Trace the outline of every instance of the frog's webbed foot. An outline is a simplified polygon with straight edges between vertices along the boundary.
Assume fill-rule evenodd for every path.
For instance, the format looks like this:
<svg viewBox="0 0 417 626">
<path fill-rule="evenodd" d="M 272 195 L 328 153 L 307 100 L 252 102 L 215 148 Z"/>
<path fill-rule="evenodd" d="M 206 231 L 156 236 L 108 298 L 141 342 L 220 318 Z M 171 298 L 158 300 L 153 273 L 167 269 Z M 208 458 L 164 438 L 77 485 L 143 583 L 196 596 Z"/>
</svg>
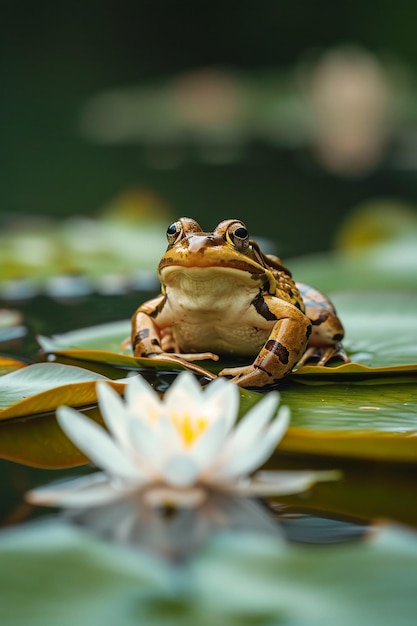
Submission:
<svg viewBox="0 0 417 626">
<path fill-rule="evenodd" d="M 339 344 L 324 346 L 309 346 L 297 364 L 297 368 L 307 364 L 308 360 L 313 360 L 317 361 L 316 365 L 321 366 L 325 366 L 332 360 L 341 360 L 345 363 L 349 363 L 351 361 L 340 343 Z"/>
<path fill-rule="evenodd" d="M 243 387 L 248 388 L 264 387 L 273 383 L 274 381 L 271 374 L 253 365 L 249 365 L 247 366 L 229 368 L 225 368 L 219 372 L 218 376 L 224 376 L 230 378 L 232 382 L 234 382 Z"/>
</svg>

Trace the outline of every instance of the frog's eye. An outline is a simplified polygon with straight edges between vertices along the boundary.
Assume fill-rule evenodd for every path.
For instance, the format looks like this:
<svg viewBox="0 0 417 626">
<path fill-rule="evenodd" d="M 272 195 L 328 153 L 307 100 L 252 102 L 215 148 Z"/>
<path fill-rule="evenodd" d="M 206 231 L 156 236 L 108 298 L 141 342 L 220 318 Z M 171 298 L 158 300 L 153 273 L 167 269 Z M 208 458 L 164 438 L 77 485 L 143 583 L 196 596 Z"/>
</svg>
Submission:
<svg viewBox="0 0 417 626">
<path fill-rule="evenodd" d="M 231 224 L 226 233 L 226 240 L 235 247 L 239 249 L 243 249 L 249 247 L 249 235 L 248 231 L 246 227 L 242 222 L 236 222 Z"/>
<path fill-rule="evenodd" d="M 168 226 L 166 233 L 167 239 L 169 244 L 172 245 L 182 236 L 183 232 L 183 225 L 181 221 L 177 221 Z"/>
</svg>

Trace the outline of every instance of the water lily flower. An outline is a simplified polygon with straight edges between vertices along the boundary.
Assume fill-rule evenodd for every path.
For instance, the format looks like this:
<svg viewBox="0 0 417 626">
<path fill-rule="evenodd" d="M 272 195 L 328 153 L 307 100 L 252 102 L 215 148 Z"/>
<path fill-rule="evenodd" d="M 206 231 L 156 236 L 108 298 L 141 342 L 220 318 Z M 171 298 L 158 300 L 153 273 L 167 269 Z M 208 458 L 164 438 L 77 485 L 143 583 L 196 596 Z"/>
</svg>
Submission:
<svg viewBox="0 0 417 626">
<path fill-rule="evenodd" d="M 68 407 L 60 407 L 57 411 L 57 419 L 62 429 L 80 450 L 102 471 L 76 479 L 35 489 L 27 494 L 27 499 L 34 504 L 69 507 L 95 507 L 140 494 L 148 506 L 195 506 L 203 502 L 209 491 L 218 490 L 246 496 L 295 493 L 308 489 L 317 478 L 315 472 L 253 472 L 269 458 L 287 430 L 290 417 L 288 406 L 279 408 L 279 392 L 270 392 L 261 400 L 237 423 L 239 404 L 239 389 L 235 384 L 220 377 L 202 389 L 191 372 L 182 372 L 161 399 L 151 386 L 140 376 L 128 378 L 123 399 L 107 384 L 101 381 L 97 386 L 98 402 L 107 430 L 78 411 Z"/>
</svg>

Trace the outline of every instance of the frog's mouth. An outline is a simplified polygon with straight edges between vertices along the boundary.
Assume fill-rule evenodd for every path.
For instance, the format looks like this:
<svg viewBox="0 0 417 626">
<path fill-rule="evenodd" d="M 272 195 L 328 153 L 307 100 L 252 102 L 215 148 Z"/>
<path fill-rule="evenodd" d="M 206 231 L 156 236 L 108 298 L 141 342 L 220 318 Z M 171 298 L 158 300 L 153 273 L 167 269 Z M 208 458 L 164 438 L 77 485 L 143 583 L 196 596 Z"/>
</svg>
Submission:
<svg viewBox="0 0 417 626">
<path fill-rule="evenodd" d="M 164 266 L 160 271 L 160 278 L 163 285 L 170 286 L 185 287 L 188 283 L 196 288 L 198 283 L 204 285 L 206 289 L 210 289 L 216 292 L 222 285 L 226 285 L 230 289 L 234 289 L 245 286 L 248 288 L 258 288 L 265 283 L 265 275 L 244 269 L 220 266 L 198 267 L 186 267 L 179 265 Z"/>
<path fill-rule="evenodd" d="M 238 267 L 225 266 L 220 263 L 217 265 L 212 265 L 208 267 L 191 267 L 178 264 L 166 265 L 159 268 L 159 275 L 162 285 L 173 287 L 179 289 L 194 285 L 193 289 L 198 289 L 197 284 L 205 285 L 206 289 L 209 289 L 214 293 L 220 290 L 226 285 L 228 290 L 235 291 L 238 289 L 244 288 L 249 290 L 263 288 L 271 293 L 275 293 L 276 285 L 276 281 L 270 272 L 264 268 L 260 271 L 256 271 L 257 268 L 249 264 Z"/>
</svg>

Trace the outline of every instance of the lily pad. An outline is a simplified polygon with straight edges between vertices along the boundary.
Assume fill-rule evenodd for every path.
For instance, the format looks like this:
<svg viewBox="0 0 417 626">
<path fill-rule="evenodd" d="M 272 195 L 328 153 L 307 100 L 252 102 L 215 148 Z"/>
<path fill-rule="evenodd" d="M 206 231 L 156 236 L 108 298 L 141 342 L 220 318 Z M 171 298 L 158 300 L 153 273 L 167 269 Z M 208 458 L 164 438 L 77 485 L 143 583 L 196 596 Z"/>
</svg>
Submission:
<svg viewBox="0 0 417 626">
<path fill-rule="evenodd" d="M 80 406 L 94 401 L 96 396 L 90 393 L 98 380 L 109 380 L 102 376 L 81 368 L 52 363 L 41 363 L 29 366 L 0 378 L 0 420 L 36 414 L 54 409 L 61 404 L 70 404 L 74 406 Z"/>
<path fill-rule="evenodd" d="M 404 237 L 391 241 L 383 242 L 365 249 L 357 249 L 347 252 L 338 251 L 299 257 L 288 260 L 288 264 L 296 280 L 317 286 L 326 292 L 344 289 L 362 289 L 368 292 L 376 289 L 391 290 L 411 290 L 415 291 L 417 282 L 417 233 L 415 232 Z"/>
<path fill-rule="evenodd" d="M 61 349 L 71 348 L 112 351 L 123 354 L 131 354 L 131 350 L 122 350 L 121 345 L 126 338 L 130 337 L 131 329 L 131 324 L 130 320 L 123 320 L 75 330 L 50 337 L 39 336 L 38 339 L 41 346 L 45 351 L 50 352 Z"/>
<path fill-rule="evenodd" d="M 27 363 L 23 361 L 9 357 L 0 356 L 0 376 L 7 374 L 27 366 Z"/>
<path fill-rule="evenodd" d="M 105 380 L 121 394 L 125 384 L 109 380 L 105 377 L 77 367 L 46 363 L 32 365 L 4 376 L 0 380 L 0 397 L 2 404 L 0 411 L 0 457 L 34 466 L 56 468 L 84 464 L 88 461 L 68 439 L 57 424 L 55 417 L 55 411 L 58 406 L 65 405 L 83 407 L 86 413 L 97 421 L 101 421 L 100 413 L 95 407 L 97 401 L 96 384 L 98 380 Z"/>
<path fill-rule="evenodd" d="M 374 385 L 348 384 L 292 386 L 282 390 L 282 402 L 291 406 L 291 426 L 280 445 L 280 449 L 293 452 L 316 455 L 326 455 L 387 461 L 406 462 L 417 462 L 417 386 L 408 384 L 385 384 Z"/>
<path fill-rule="evenodd" d="M 242 626 L 266 624 L 287 624 L 309 626 L 349 626 L 356 624 L 371 626 L 408 626 L 415 621 L 415 583 L 417 571 L 417 542 L 415 533 L 394 527 L 378 530 L 364 543 L 327 547 L 292 545 L 260 533 L 222 533 L 213 537 L 196 557 L 187 563 L 174 566 L 144 550 L 124 547 L 99 540 L 90 534 L 56 518 L 40 523 L 33 523 L 3 532 L 0 536 L 0 581 L 3 599 L 0 609 L 2 621 L 10 626 L 42 625 L 55 626 L 59 614 L 59 625 L 89 624 L 133 626 L 140 623 L 158 626 L 169 623 L 186 626 L 198 623 L 207 626 L 215 623 Z"/>
</svg>

